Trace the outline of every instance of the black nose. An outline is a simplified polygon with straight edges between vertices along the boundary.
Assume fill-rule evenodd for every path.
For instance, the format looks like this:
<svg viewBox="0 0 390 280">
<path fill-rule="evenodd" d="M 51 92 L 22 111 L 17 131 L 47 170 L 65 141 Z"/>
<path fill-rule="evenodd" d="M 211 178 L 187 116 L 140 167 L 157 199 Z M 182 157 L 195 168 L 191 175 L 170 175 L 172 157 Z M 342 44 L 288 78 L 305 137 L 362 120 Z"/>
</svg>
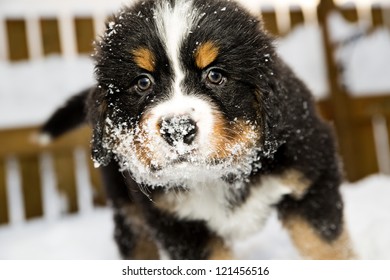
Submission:
<svg viewBox="0 0 390 280">
<path fill-rule="evenodd" d="M 188 116 L 175 116 L 171 117 L 163 118 L 160 122 L 160 133 L 162 137 L 169 145 L 174 146 L 178 143 L 182 142 L 189 145 L 193 142 L 196 136 L 197 131 L 197 127 L 195 122 Z"/>
</svg>

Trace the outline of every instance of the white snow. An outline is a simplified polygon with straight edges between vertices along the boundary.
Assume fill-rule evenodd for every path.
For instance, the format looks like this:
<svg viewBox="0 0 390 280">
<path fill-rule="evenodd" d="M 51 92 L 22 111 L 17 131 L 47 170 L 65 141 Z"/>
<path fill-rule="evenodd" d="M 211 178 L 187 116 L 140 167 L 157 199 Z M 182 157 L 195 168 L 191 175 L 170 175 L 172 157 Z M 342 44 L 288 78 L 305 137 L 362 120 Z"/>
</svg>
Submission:
<svg viewBox="0 0 390 280">
<path fill-rule="evenodd" d="M 363 96 L 373 92 L 379 94 L 383 93 L 388 94 L 390 93 L 390 81 L 389 77 L 390 71 L 390 33 L 388 29 L 382 28 L 376 30 L 365 38 L 345 46 L 341 50 L 343 55 L 343 59 L 345 67 L 344 79 L 347 87 L 353 96 Z"/>
<path fill-rule="evenodd" d="M 366 34 L 369 26 L 367 22 L 351 23 L 346 20 L 338 13 L 333 13 L 329 20 L 332 41 L 338 44 L 338 48 L 335 55 L 343 70 L 341 74 L 343 83 L 351 95 L 357 97 L 372 95 L 390 94 L 390 81 L 389 77 L 390 69 L 390 32 L 388 28 L 377 28 L 373 32 Z M 276 44 L 279 54 L 312 91 L 317 99 L 323 99 L 328 95 L 329 89 L 326 70 L 325 56 L 320 26 L 314 25 L 303 25 L 297 27 L 284 37 L 278 39 Z"/>
<path fill-rule="evenodd" d="M 305 25 L 297 27 L 284 37 L 279 39 L 276 44 L 278 52 L 282 59 L 292 68 L 299 78 L 301 78 L 318 100 L 327 97 L 329 89 L 327 82 L 326 70 L 325 53 L 323 46 L 323 42 L 320 27 L 317 25 Z"/>
<path fill-rule="evenodd" d="M 337 43 L 341 42 L 346 39 L 353 35 L 358 34 L 364 33 L 368 28 L 370 24 L 366 21 L 359 21 L 356 23 L 351 23 L 346 20 L 339 12 L 334 12 L 329 15 L 328 21 L 328 25 L 330 32 L 330 38 L 333 42 Z"/>
<path fill-rule="evenodd" d="M 0 227 L 0 259 L 118 259 L 119 255 L 113 240 L 113 226 L 111 209 L 100 208 L 81 215 L 70 215 L 56 221 L 35 220 L 22 224 Z M 374 175 L 354 184 L 345 184 L 342 189 L 345 202 L 345 209 L 347 224 L 357 251 L 361 259 L 390 259 L 390 177 L 379 175 Z M 278 221 L 275 214 L 273 214 L 262 232 L 235 246 L 235 251 L 239 259 L 299 259 L 299 255 L 291 243 L 288 236 Z"/>
<path fill-rule="evenodd" d="M 87 57 L 79 57 L 76 59 L 65 59 L 58 56 L 52 56 L 45 59 L 32 62 L 25 62 L 13 63 L 0 61 L 0 128 L 17 127 L 34 125 L 38 125 L 44 122 L 56 108 L 63 104 L 68 97 L 85 88 L 92 85 L 94 81 L 92 60 Z"/>
<path fill-rule="evenodd" d="M 390 177 L 383 176 L 371 176 L 366 178 L 355 184 L 349 184 L 349 188 L 343 188 L 343 194 L 346 198 L 345 204 L 346 208 L 347 222 L 349 227 L 357 250 L 364 259 L 390 259 L 390 205 L 389 201 L 390 195 Z"/>
<path fill-rule="evenodd" d="M 335 55 L 343 69 L 342 76 L 342 80 L 345 85 L 352 96 L 365 96 L 369 94 L 375 94 L 377 95 L 390 93 L 390 81 L 389 77 L 390 69 L 390 35 L 390 29 L 383 27 L 377 28 L 372 32 L 368 32 L 370 26 L 368 22 L 363 20 L 356 23 L 347 22 L 339 13 L 331 13 L 329 20 L 329 25 L 332 41 L 338 45 Z"/>
<path fill-rule="evenodd" d="M 112 237 L 113 233 L 113 224 L 110 209 L 96 209 L 91 213 L 87 215 L 70 215 L 62 219 L 55 222 L 50 222 L 43 220 L 36 220 L 23 224 L 12 226 L 0 227 L 0 259 L 100 259 L 104 260 L 111 259 L 120 259 L 118 254 Z"/>
</svg>

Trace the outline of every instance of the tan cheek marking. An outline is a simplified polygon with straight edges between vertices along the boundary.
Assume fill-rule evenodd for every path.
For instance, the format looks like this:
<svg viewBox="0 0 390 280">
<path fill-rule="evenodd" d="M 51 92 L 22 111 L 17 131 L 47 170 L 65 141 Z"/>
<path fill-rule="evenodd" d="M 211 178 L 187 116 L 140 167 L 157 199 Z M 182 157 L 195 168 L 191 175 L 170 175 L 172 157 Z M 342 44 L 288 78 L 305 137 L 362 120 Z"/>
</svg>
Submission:
<svg viewBox="0 0 390 280">
<path fill-rule="evenodd" d="M 283 222 L 288 231 L 293 241 L 303 257 L 309 259 L 325 260 L 346 259 L 355 259 L 356 256 L 352 248 L 348 233 L 344 230 L 337 240 L 330 242 L 323 240 L 309 224 L 301 218 L 296 216 L 292 216 Z"/>
<path fill-rule="evenodd" d="M 200 70 L 205 68 L 213 62 L 214 62 L 217 57 L 219 52 L 219 48 L 213 42 L 209 41 L 206 42 L 201 44 L 197 51 L 196 50 L 195 58 L 195 62 L 197 66 Z"/>
<path fill-rule="evenodd" d="M 215 121 L 213 129 L 212 137 L 211 142 L 214 150 L 215 152 L 210 156 L 214 159 L 221 159 L 225 158 L 229 156 L 229 154 L 226 150 L 226 142 L 225 142 L 228 136 L 226 132 L 226 124 L 224 119 L 218 114 L 214 113 L 214 117 Z"/>
<path fill-rule="evenodd" d="M 214 150 L 210 157 L 215 160 L 221 160 L 232 156 L 232 149 L 237 146 L 241 147 L 236 152 L 234 156 L 235 160 L 239 159 L 245 149 L 252 148 L 256 142 L 260 141 L 260 135 L 258 131 L 260 129 L 253 129 L 253 125 L 242 120 L 238 120 L 232 124 L 228 124 L 221 114 L 214 112 L 214 116 L 215 124 L 214 122 L 213 132 L 211 140 L 212 146 Z"/>
<path fill-rule="evenodd" d="M 136 64 L 141 68 L 146 70 L 150 72 L 154 72 L 155 70 L 155 57 L 151 50 L 150 50 L 146 48 L 139 48 L 132 51 L 133 58 Z"/>
<path fill-rule="evenodd" d="M 152 152 L 149 147 L 153 144 L 151 142 L 152 140 L 147 133 L 144 128 L 147 126 L 147 123 L 151 116 L 150 114 L 146 114 L 141 120 L 139 124 L 140 130 L 138 135 L 135 135 L 134 140 L 134 144 L 138 160 L 146 166 L 151 166 L 153 156 L 153 152 Z"/>
</svg>

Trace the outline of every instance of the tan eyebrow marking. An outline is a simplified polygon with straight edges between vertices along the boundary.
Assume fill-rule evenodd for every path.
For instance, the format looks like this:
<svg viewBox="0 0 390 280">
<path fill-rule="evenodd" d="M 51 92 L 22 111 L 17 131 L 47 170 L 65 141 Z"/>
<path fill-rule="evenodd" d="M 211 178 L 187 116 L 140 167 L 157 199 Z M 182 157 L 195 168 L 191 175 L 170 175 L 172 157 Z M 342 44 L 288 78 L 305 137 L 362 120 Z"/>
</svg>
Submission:
<svg viewBox="0 0 390 280">
<path fill-rule="evenodd" d="M 154 72 L 155 70 L 155 56 L 152 51 L 144 47 L 139 48 L 132 51 L 131 52 L 134 58 L 135 63 L 141 68 L 142 68 L 150 72 Z"/>
<path fill-rule="evenodd" d="M 195 62 L 198 68 L 203 69 L 205 68 L 213 62 L 214 62 L 217 57 L 219 53 L 219 47 L 214 43 L 210 41 L 206 41 L 206 42 L 201 44 L 196 52 L 195 57 Z"/>
</svg>

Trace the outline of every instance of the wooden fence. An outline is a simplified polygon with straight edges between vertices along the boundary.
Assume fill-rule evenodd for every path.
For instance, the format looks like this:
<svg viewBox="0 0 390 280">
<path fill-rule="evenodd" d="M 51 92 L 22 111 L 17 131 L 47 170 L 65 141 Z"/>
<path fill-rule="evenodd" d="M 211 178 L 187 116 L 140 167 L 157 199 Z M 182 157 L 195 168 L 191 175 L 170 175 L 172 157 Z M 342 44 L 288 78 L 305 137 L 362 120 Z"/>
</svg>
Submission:
<svg viewBox="0 0 390 280">
<path fill-rule="evenodd" d="M 319 109 L 325 117 L 334 123 L 337 133 L 348 179 L 354 181 L 372 173 L 381 172 L 390 172 L 388 132 L 390 128 L 390 95 L 369 97 L 373 94 L 360 98 L 353 97 L 339 84 L 340 74 L 334 54 L 336 47 L 329 39 L 329 30 L 325 22 L 330 12 L 337 10 L 349 21 L 358 21 L 361 14 L 356 7 L 335 7 L 332 1 L 323 0 L 320 5 L 310 10 L 295 6 L 283 9 L 266 6 L 261 11 L 266 27 L 275 36 L 283 36 L 300 24 L 319 24 L 323 32 L 330 92 L 328 98 L 317 103 Z M 32 144 L 29 139 L 37 127 L 10 129 L 0 131 L 0 224 L 12 222 L 13 215 L 10 211 L 9 169 L 10 161 L 17 163 L 22 193 L 23 215 L 26 219 L 43 216 L 45 211 L 42 190 L 42 174 L 46 172 L 42 167 L 42 154 L 50 155 L 58 190 L 66 196 L 68 203 L 67 212 L 77 212 L 80 207 L 78 203 L 77 168 L 75 158 L 75 150 L 82 150 L 89 154 L 90 131 L 84 127 L 65 136 L 49 146 L 43 148 Z M 9 14 L 0 13 L 0 60 L 32 60 L 52 54 L 60 54 L 66 57 L 71 57 L 83 53 L 90 53 L 92 49 L 92 41 L 102 28 L 106 11 L 95 11 L 92 3 L 85 11 L 72 13 L 68 8 L 59 12 L 30 13 L 23 15 L 22 9 L 10 10 Z M 99 176 L 87 159 L 87 169 L 93 188 L 93 204 L 104 205 L 104 195 Z M 369 11 L 372 28 L 389 24 L 387 8 L 375 5 Z"/>
<path fill-rule="evenodd" d="M 87 186 L 82 186 L 78 185 L 78 172 L 81 168 L 90 182 L 92 189 L 90 193 L 92 205 L 105 205 L 104 194 L 99 174 L 93 166 L 89 156 L 90 131 L 88 127 L 83 127 L 68 134 L 60 138 L 48 146 L 43 147 L 36 144 L 32 140 L 37 131 L 37 128 L 31 128 L 11 129 L 0 131 L 0 224 L 23 219 L 29 219 L 43 216 L 46 210 L 44 206 L 51 202 L 44 201 L 44 186 L 43 182 L 50 168 L 54 174 L 57 190 L 66 199 L 66 205 L 64 208 L 64 213 L 75 213 L 85 206 L 79 203 L 79 196 Z M 11 198 L 13 191 L 8 188 L 9 184 L 15 187 L 11 173 L 18 173 L 21 192 L 22 205 L 18 205 L 24 210 L 24 213 L 10 213 L 10 203 L 15 200 Z M 49 157 L 51 167 L 44 166 L 44 156 Z M 77 155 L 82 154 L 87 155 L 81 159 L 82 162 L 77 163 Z M 20 215 L 23 217 L 15 217 L 15 215 Z"/>
</svg>

